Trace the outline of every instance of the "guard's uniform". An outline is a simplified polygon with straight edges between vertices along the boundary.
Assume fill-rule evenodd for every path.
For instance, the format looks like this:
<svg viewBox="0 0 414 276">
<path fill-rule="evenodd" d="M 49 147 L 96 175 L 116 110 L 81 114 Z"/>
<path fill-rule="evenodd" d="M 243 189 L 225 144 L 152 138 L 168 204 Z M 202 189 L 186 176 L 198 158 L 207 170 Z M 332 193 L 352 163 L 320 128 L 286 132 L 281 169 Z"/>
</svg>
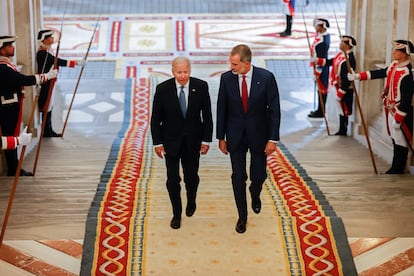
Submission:
<svg viewBox="0 0 414 276">
<path fill-rule="evenodd" d="M 313 43 L 310 50 L 311 56 L 315 58 L 315 60 L 311 62 L 311 64 L 315 78 L 318 91 L 322 94 L 322 103 L 318 96 L 318 109 L 309 113 L 308 117 L 315 117 L 315 118 L 324 116 L 323 112 L 327 98 L 327 96 L 329 85 L 329 66 L 325 63 L 327 63 L 328 53 L 330 45 L 330 34 L 326 31 L 322 32 L 317 32 Z M 321 26 L 325 29 L 329 28 L 329 22 L 325 19 L 316 19 L 313 26 Z"/>
<path fill-rule="evenodd" d="M 2 135 L 9 136 L 19 136 L 20 132 L 20 127 L 22 115 L 22 102 L 24 98 L 24 92 L 23 87 L 28 86 L 35 85 L 37 82 L 35 75 L 27 76 L 19 73 L 15 65 L 11 63 L 8 58 L 0 56 L 0 122 L 2 133 Z M 17 152 L 16 148 L 11 150 L 6 150 L 5 152 L 8 168 L 8 176 L 14 176 L 17 166 Z"/>
<path fill-rule="evenodd" d="M 38 50 L 36 55 L 37 65 L 37 73 L 44 73 L 49 71 L 53 67 L 54 63 L 55 56 L 49 52 L 49 49 L 43 45 L 41 45 Z M 40 91 L 38 102 L 38 107 L 40 112 L 47 112 L 47 107 L 45 106 L 49 93 L 50 85 L 51 81 L 50 80 L 42 84 Z M 57 63 L 58 67 L 68 66 L 69 67 L 73 67 L 76 65 L 76 61 L 58 58 Z M 49 105 L 51 106 L 51 102 Z"/>
<path fill-rule="evenodd" d="M 285 13 L 292 16 L 292 18 L 295 14 L 295 0 L 282 0 L 282 2 L 286 4 L 287 7 L 286 8 L 287 11 Z"/>
<path fill-rule="evenodd" d="M 290 36 L 292 34 L 292 30 L 293 18 L 295 15 L 295 0 L 281 0 L 281 1 L 283 5 L 283 11 L 286 15 L 286 29 L 282 32 L 278 33 L 279 36 L 282 37 Z M 309 2 L 309 0 L 306 0 L 304 6 L 307 6 Z"/>
<path fill-rule="evenodd" d="M 52 124 L 52 116 L 53 94 L 49 96 L 50 89 L 51 85 L 51 81 L 48 81 L 41 86 L 38 101 L 38 106 L 39 110 L 42 114 L 42 124 L 46 115 L 45 129 L 44 127 L 43 137 L 61 137 L 61 135 L 53 131 Z M 53 36 L 54 31 L 46 29 L 39 31 L 38 36 L 38 40 L 42 42 L 37 52 L 36 58 L 37 62 L 37 72 L 40 73 L 48 72 L 54 65 L 55 60 L 55 56 L 50 52 L 50 48 L 49 44 L 54 42 L 49 40 L 46 46 L 43 42 Z M 76 65 L 76 61 L 67 60 L 59 58 L 57 58 L 57 67 L 66 66 L 73 67 Z M 47 101 L 50 96 L 49 103 Z"/>
<path fill-rule="evenodd" d="M 384 89 L 383 100 L 384 108 L 386 116 L 386 122 L 387 132 L 397 145 L 405 147 L 411 147 L 412 136 L 413 132 L 413 113 L 412 100 L 414 89 L 414 84 L 412 71 L 412 67 L 408 59 L 407 61 L 400 63 L 393 61 L 387 68 L 383 69 L 368 71 L 364 72 L 360 72 L 360 80 L 366 80 L 382 78 L 387 78 Z M 395 123 L 400 124 L 400 128 L 395 128 Z"/>
<path fill-rule="evenodd" d="M 343 52 L 341 51 L 331 60 L 329 61 L 327 65 L 332 64 L 332 67 L 330 75 L 330 83 L 335 87 L 337 100 L 339 102 L 340 110 L 340 114 L 347 117 L 352 114 L 353 94 L 352 82 L 348 80 L 347 76 L 348 70 L 346 62 L 346 58 Z M 352 51 L 348 51 L 347 54 L 351 69 L 355 69 L 356 63 L 354 55 Z"/>
<path fill-rule="evenodd" d="M 11 136 L 2 136 L 0 139 L 0 148 L 3 150 L 7 150 L 14 149 L 16 148 L 18 144 L 18 140 L 17 137 Z"/>
<path fill-rule="evenodd" d="M 330 45 L 330 35 L 327 31 L 323 33 L 318 33 L 315 37 L 315 39 L 311 47 L 311 52 L 312 56 L 316 56 L 317 60 L 315 64 L 312 64 L 314 68 L 314 74 L 316 78 L 318 90 L 325 95 L 328 93 L 329 81 L 329 66 L 326 66 L 327 56 L 328 58 L 328 53 Z"/>
<path fill-rule="evenodd" d="M 408 154 L 408 149 L 412 149 L 413 121 L 413 109 L 412 102 L 414 90 L 414 83 L 412 70 L 412 66 L 409 59 L 404 61 L 393 61 L 387 68 L 369 71 L 359 72 L 360 80 L 366 80 L 382 78 L 387 78 L 384 86 L 383 101 L 386 118 L 386 123 L 387 131 L 393 142 L 393 159 L 391 168 L 385 173 L 390 174 L 400 174 L 404 173 Z M 408 55 L 413 52 L 414 48 L 411 42 L 400 40 L 395 41 L 394 51 L 404 49 Z"/>
<path fill-rule="evenodd" d="M 339 130 L 334 134 L 336 135 L 347 136 L 348 122 L 348 118 L 352 113 L 353 98 L 354 92 L 352 87 L 353 83 L 348 79 L 347 74 L 349 73 L 348 68 L 347 59 L 351 69 L 354 70 L 356 66 L 355 58 L 352 49 L 352 47 L 356 45 L 356 40 L 351 36 L 346 35 L 341 37 L 340 51 L 334 58 L 327 61 L 326 65 L 332 67 L 330 73 L 330 84 L 334 86 L 336 91 L 336 98 L 339 108 Z"/>
</svg>

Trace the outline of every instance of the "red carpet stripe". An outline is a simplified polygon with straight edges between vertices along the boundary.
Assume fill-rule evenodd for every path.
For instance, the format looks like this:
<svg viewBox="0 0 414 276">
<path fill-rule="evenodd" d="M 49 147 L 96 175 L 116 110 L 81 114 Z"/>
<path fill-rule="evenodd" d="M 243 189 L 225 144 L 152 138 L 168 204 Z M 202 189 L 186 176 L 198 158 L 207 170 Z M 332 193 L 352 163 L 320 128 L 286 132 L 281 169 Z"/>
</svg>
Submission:
<svg viewBox="0 0 414 276">
<path fill-rule="evenodd" d="M 72 240 L 38 240 L 39 243 L 43 244 L 61 252 L 67 255 L 74 257 L 78 259 L 81 259 L 82 255 L 82 244 L 79 243 Z"/>
<path fill-rule="evenodd" d="M 119 52 L 120 48 L 119 49 L 120 36 L 121 24 L 123 24 L 119 21 L 114 21 L 112 24 L 112 30 L 110 48 L 110 52 Z"/>
<path fill-rule="evenodd" d="M 35 275 L 40 276 L 75 276 L 77 275 L 60 268 L 54 266 L 36 258 L 16 249 L 9 246 L 3 243 L 0 248 L 0 259 L 1 259 L 17 267 L 27 271 Z"/>
<path fill-rule="evenodd" d="M 136 66 L 127 66 L 126 69 L 126 78 L 136 78 L 137 74 L 137 70 Z"/>
<path fill-rule="evenodd" d="M 184 27 L 184 21 L 177 21 L 176 24 L 176 47 L 177 51 L 185 51 L 185 45 L 184 34 L 185 36 Z"/>
</svg>

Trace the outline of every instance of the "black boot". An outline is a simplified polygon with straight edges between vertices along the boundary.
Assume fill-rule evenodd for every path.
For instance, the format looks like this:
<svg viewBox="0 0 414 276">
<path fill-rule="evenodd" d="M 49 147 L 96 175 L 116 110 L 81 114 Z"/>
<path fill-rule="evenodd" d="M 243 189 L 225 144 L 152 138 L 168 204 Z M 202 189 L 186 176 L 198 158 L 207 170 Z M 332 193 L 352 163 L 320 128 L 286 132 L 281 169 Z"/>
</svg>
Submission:
<svg viewBox="0 0 414 276">
<path fill-rule="evenodd" d="M 333 135 L 346 136 L 347 136 L 348 119 L 348 117 L 340 115 L 340 121 L 339 119 L 340 124 L 339 127 L 339 131 Z"/>
<path fill-rule="evenodd" d="M 52 113 L 50 110 L 47 114 L 46 122 L 45 126 L 44 133 L 43 137 L 62 137 L 62 135 L 57 133 L 53 131 L 52 124 Z M 44 113 L 42 113 L 42 120 L 44 120 Z"/>
<path fill-rule="evenodd" d="M 18 161 L 17 149 L 12 149 L 14 150 L 6 150 L 4 151 L 6 159 L 7 165 L 7 176 L 15 176 L 18 165 L 19 159 Z M 26 171 L 21 168 L 19 176 L 33 176 L 33 173 Z"/>
<path fill-rule="evenodd" d="M 290 36 L 291 34 L 291 30 L 293 21 L 293 17 L 290 15 L 286 15 L 286 27 L 285 31 L 281 32 L 280 34 L 279 32 L 279 36 L 283 37 Z"/>
<path fill-rule="evenodd" d="M 7 176 L 15 176 L 16 170 L 18 165 L 17 150 L 18 149 L 14 149 L 10 150 L 5 150 L 4 152 L 7 164 Z"/>
<path fill-rule="evenodd" d="M 323 110 L 325 110 L 325 105 L 327 97 L 327 94 L 322 94 L 322 103 L 321 103 L 320 99 L 318 102 L 318 106 L 317 110 L 313 111 L 311 111 L 308 115 L 308 117 L 313 118 L 323 118 L 324 116 Z M 323 106 L 324 107 L 322 110 L 322 104 Z M 319 97 L 318 98 L 319 100 Z"/>
<path fill-rule="evenodd" d="M 396 144 L 394 144 L 394 152 L 392 164 L 390 169 L 385 172 L 387 174 L 404 174 L 405 169 L 408 155 L 408 147 L 404 147 Z"/>
<path fill-rule="evenodd" d="M 393 147 L 393 158 L 391 166 L 385 173 L 386 174 L 393 174 L 394 171 L 396 166 L 396 154 L 397 156 L 396 149 L 396 145 L 394 139 L 392 139 Z"/>
</svg>

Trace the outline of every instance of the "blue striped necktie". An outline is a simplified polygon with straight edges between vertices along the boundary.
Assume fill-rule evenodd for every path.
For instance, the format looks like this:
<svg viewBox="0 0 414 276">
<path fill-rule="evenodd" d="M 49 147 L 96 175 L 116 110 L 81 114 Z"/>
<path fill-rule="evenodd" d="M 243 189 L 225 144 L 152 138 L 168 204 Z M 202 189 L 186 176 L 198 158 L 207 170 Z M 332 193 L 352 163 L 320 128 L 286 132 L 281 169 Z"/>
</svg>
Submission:
<svg viewBox="0 0 414 276">
<path fill-rule="evenodd" d="M 186 111 L 187 111 L 185 95 L 184 90 L 184 86 L 182 86 L 180 87 L 179 102 L 180 106 L 184 119 L 186 116 Z"/>
</svg>

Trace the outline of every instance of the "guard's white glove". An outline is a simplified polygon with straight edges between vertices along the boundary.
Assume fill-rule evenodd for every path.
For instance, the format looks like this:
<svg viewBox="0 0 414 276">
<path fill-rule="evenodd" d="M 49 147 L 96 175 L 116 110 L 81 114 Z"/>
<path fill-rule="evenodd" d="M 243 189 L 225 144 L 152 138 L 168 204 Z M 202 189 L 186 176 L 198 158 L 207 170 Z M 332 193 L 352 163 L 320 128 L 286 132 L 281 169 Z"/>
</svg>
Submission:
<svg viewBox="0 0 414 276">
<path fill-rule="evenodd" d="M 317 60 L 317 57 L 315 55 L 311 55 L 310 60 L 310 62 L 316 64 Z"/>
<path fill-rule="evenodd" d="M 47 80 L 49 80 L 53 79 L 57 77 L 58 71 L 57 69 L 53 69 L 53 68 L 49 70 L 50 71 L 46 73 L 45 76 Z"/>
<path fill-rule="evenodd" d="M 401 126 L 401 124 L 394 120 L 392 122 L 392 127 L 396 129 L 399 129 Z"/>
<path fill-rule="evenodd" d="M 76 61 L 76 65 L 81 66 L 85 66 L 87 62 L 85 62 L 87 61 L 83 59 L 81 60 Z"/>
<path fill-rule="evenodd" d="M 38 96 L 36 97 L 40 96 L 41 86 L 41 84 L 37 84 L 37 85 L 35 89 L 35 96 Z"/>
<path fill-rule="evenodd" d="M 36 84 L 39 85 L 40 85 L 48 81 L 48 80 L 56 78 L 57 74 L 57 69 L 51 69 L 48 73 L 36 74 L 35 76 L 36 80 Z"/>
<path fill-rule="evenodd" d="M 360 75 L 359 73 L 355 73 L 354 70 L 350 70 L 352 71 L 347 73 L 347 77 L 349 81 L 360 80 Z"/>
<path fill-rule="evenodd" d="M 49 72 L 41 74 L 37 74 L 35 75 L 36 79 L 36 84 L 40 85 L 44 83 L 49 80 L 53 79 L 57 77 L 58 71 L 57 69 L 50 69 Z"/>
<path fill-rule="evenodd" d="M 32 133 L 27 133 L 27 126 L 26 126 L 23 131 L 24 132 L 21 132 L 18 138 L 18 144 L 26 146 L 26 145 L 30 144 L 32 137 Z"/>
</svg>

